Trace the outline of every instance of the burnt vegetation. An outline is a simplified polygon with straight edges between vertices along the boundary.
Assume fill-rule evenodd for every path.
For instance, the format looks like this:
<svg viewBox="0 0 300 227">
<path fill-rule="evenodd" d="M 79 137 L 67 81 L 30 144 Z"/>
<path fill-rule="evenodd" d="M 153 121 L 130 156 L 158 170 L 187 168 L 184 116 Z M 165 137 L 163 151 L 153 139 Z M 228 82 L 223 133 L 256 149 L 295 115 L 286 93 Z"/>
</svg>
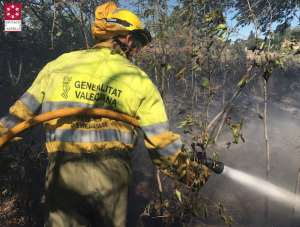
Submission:
<svg viewBox="0 0 300 227">
<path fill-rule="evenodd" d="M 299 61 L 300 26 L 291 27 L 291 21 L 299 21 L 299 7 L 296 0 L 262 1 L 239 0 L 213 1 L 206 0 L 184 1 L 150 1 L 117 2 L 118 6 L 127 5 L 129 10 L 134 10 L 151 32 L 153 41 L 137 55 L 137 65 L 144 70 L 156 85 L 163 99 L 173 132 L 181 134 L 183 143 L 182 154 L 193 158 L 192 142 L 203 144 L 199 149 L 213 159 L 223 158 L 233 167 L 243 167 L 250 172 L 259 162 L 262 166 L 256 174 L 267 180 L 282 186 L 279 182 L 287 175 L 294 174 L 289 189 L 294 191 L 300 156 L 295 148 L 299 148 L 299 131 L 292 131 L 300 115 L 299 101 L 300 97 Z M 214 174 L 201 190 L 185 186 L 164 176 L 150 162 L 141 134 L 140 143 L 132 155 L 134 184 L 129 203 L 127 226 L 264 226 L 283 226 L 278 213 L 281 213 L 286 223 L 299 224 L 299 215 L 290 208 L 279 208 L 267 197 L 259 197 L 239 186 L 221 180 Z M 92 33 L 95 8 L 107 1 L 80 0 L 68 1 L 54 0 L 48 1 L 22 0 L 22 29 L 21 33 L 4 32 L 4 2 L 0 3 L 1 32 L 0 51 L 0 72 L 1 116 L 5 114 L 9 108 L 30 86 L 39 72 L 47 63 L 68 52 L 90 49 L 94 44 Z M 42 128 L 38 125 L 22 141 L 4 148 L 0 156 L 0 226 L 43 226 L 44 178 L 47 161 L 47 152 L 44 144 L 46 139 L 41 134 Z M 296 160 L 284 174 L 271 175 L 274 167 L 274 172 L 287 162 L 276 156 L 286 156 Z M 237 39 L 238 29 L 251 23 L 255 29 L 248 35 Z M 293 148 L 293 152 L 277 152 L 277 147 L 271 143 L 277 140 Z M 294 124 L 282 124 L 273 118 L 286 115 Z M 247 151 L 252 146 L 257 146 L 261 150 L 253 153 L 258 159 L 253 158 Z M 228 14 L 237 19 L 237 24 L 234 28 L 230 26 Z M 268 123 L 271 128 L 270 142 L 267 135 Z M 248 132 L 259 135 L 262 140 L 258 140 Z M 172 170 L 172 166 L 161 166 L 162 169 Z M 267 112 L 267 102 L 271 112 Z M 272 124 L 266 122 L 269 117 Z"/>
</svg>

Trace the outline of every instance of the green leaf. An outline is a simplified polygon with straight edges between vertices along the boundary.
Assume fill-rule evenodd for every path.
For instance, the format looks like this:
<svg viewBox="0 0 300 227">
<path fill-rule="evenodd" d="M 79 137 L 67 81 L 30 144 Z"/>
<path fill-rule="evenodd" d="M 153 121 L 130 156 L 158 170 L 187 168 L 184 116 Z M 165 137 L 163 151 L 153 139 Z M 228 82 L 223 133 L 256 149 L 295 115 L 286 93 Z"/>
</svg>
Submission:
<svg viewBox="0 0 300 227">
<path fill-rule="evenodd" d="M 168 204 L 169 206 L 168 199 L 163 199 L 163 202 L 162 203 L 156 211 L 157 214 L 159 214 L 161 209 L 164 207 L 162 206 L 166 206 L 167 208 Z"/>
<path fill-rule="evenodd" d="M 209 81 L 206 79 L 201 85 L 202 88 L 204 89 L 208 87 L 209 85 Z"/>
<path fill-rule="evenodd" d="M 6 196 L 6 195 L 8 191 L 6 188 L 3 192 L 2 190 L 2 195 L 5 196 Z"/>
<path fill-rule="evenodd" d="M 148 68 L 151 64 L 155 63 L 155 60 L 151 60 L 148 64 L 148 66 L 147 66 Z"/>
<path fill-rule="evenodd" d="M 243 124 L 244 120 L 240 121 L 240 129 L 242 129 Z"/>
<path fill-rule="evenodd" d="M 235 139 L 235 140 L 236 141 L 232 142 L 238 144 L 239 137 L 238 135 Z"/>
<path fill-rule="evenodd" d="M 185 22 L 182 26 L 181 28 L 184 28 L 188 23 L 189 22 Z"/>
<path fill-rule="evenodd" d="M 247 83 L 248 82 L 248 78 L 249 74 L 247 72 L 246 74 L 243 78 L 237 85 L 237 86 L 234 87 L 234 88 L 238 87 L 243 88 Z"/>
<path fill-rule="evenodd" d="M 168 203 L 168 199 L 164 199 L 162 205 L 163 206 L 164 205 L 168 205 L 169 201 Z"/>
<path fill-rule="evenodd" d="M 213 144 L 211 143 L 215 144 L 215 139 L 214 138 L 210 138 L 210 139 L 207 144 L 208 145 Z"/>
<path fill-rule="evenodd" d="M 226 211 L 225 213 L 224 211 L 222 216 L 225 221 L 226 222 Z M 228 223 L 226 223 L 226 224 L 227 224 Z"/>
<path fill-rule="evenodd" d="M 203 209 L 205 212 L 205 218 L 207 221 L 208 215 L 208 208 L 206 204 L 203 204 Z"/>
<path fill-rule="evenodd" d="M 191 54 L 190 57 L 192 59 L 199 56 L 197 55 L 199 54 Z"/>
<path fill-rule="evenodd" d="M 243 78 L 242 80 L 233 88 L 240 87 L 242 85 L 243 81 Z"/>
<path fill-rule="evenodd" d="M 113 54 L 111 55 L 118 54 L 121 52 L 121 48 L 119 47 L 116 48 L 111 51 L 111 54 Z"/>
<path fill-rule="evenodd" d="M 179 16 L 179 18 L 184 16 L 187 12 L 187 10 L 184 10 Z"/>
<path fill-rule="evenodd" d="M 208 133 L 206 133 L 205 136 L 205 140 L 208 141 L 210 137 Z"/>
<path fill-rule="evenodd" d="M 166 73 L 172 68 L 169 64 L 167 64 Z"/>
<path fill-rule="evenodd" d="M 167 66 L 167 64 L 166 63 L 162 63 L 161 62 L 160 67 L 162 67 L 162 68 Z"/>
<path fill-rule="evenodd" d="M 201 49 L 200 48 L 196 48 L 191 52 L 193 53 L 197 52 Z"/>
<path fill-rule="evenodd" d="M 227 215 L 226 219 L 225 223 L 226 221 L 227 226 L 232 227 L 232 222 L 233 220 L 231 216 Z"/>
<path fill-rule="evenodd" d="M 216 158 L 219 154 L 220 153 L 214 152 L 212 156 L 212 159 Z"/>
<path fill-rule="evenodd" d="M 159 214 L 161 209 L 164 207 L 162 206 L 168 206 L 168 200 L 163 198 L 163 201 L 161 205 L 156 209 L 156 213 Z"/>
<path fill-rule="evenodd" d="M 137 60 L 137 66 L 140 67 L 141 60 L 140 56 Z"/>
<path fill-rule="evenodd" d="M 181 125 L 178 127 L 177 126 L 178 129 L 181 128 L 187 124 L 187 121 L 183 121 Z"/>
<path fill-rule="evenodd" d="M 59 32 L 55 35 L 58 37 L 60 37 L 60 36 L 62 32 Z"/>
<path fill-rule="evenodd" d="M 273 66 L 266 65 L 266 70 L 263 75 L 263 77 L 266 81 L 267 83 L 270 77 L 273 72 L 273 68 L 274 70 Z"/>
<path fill-rule="evenodd" d="M 227 36 L 228 35 L 224 35 L 219 39 L 221 40 L 225 39 Z"/>
<path fill-rule="evenodd" d="M 265 40 L 264 39 L 258 38 L 256 39 L 256 43 L 260 43 L 260 48 L 258 49 L 262 50 L 263 46 L 264 48 Z"/>
<path fill-rule="evenodd" d="M 212 17 L 210 16 L 204 17 L 206 19 L 203 19 L 207 22 L 211 21 L 212 19 Z"/>
<path fill-rule="evenodd" d="M 236 137 L 238 133 L 238 129 L 234 129 L 233 132 L 233 136 Z"/>
<path fill-rule="evenodd" d="M 283 44 L 280 48 L 280 50 L 285 49 L 286 49 L 287 45 L 285 44 Z"/>
<path fill-rule="evenodd" d="M 228 125 L 230 125 L 231 119 L 230 117 L 226 119 Z"/>
<path fill-rule="evenodd" d="M 278 61 L 276 58 L 273 62 L 273 66 L 277 66 L 280 65 L 279 59 Z"/>
<path fill-rule="evenodd" d="M 222 29 L 226 27 L 226 24 L 220 24 L 214 29 L 218 30 Z"/>
<path fill-rule="evenodd" d="M 195 66 L 191 69 L 189 70 L 192 71 L 198 69 L 198 66 Z"/>
<path fill-rule="evenodd" d="M 219 214 L 223 213 L 224 209 L 224 205 L 221 203 L 219 203 L 217 209 L 218 214 Z"/>
<path fill-rule="evenodd" d="M 264 46 L 265 42 L 266 41 L 262 41 L 261 40 L 259 49 L 262 50 Z"/>
<path fill-rule="evenodd" d="M 192 206 L 192 214 L 197 217 L 199 216 L 199 214 L 198 210 L 197 210 L 195 205 L 193 203 Z"/>
<path fill-rule="evenodd" d="M 196 125 L 201 127 L 202 125 L 202 121 L 200 121 L 202 120 L 198 121 L 197 120 Z"/>
<path fill-rule="evenodd" d="M 227 32 L 227 27 L 225 28 L 219 33 L 218 38 L 220 38 L 225 34 L 223 33 Z"/>
<path fill-rule="evenodd" d="M 291 51 L 287 51 L 282 53 L 281 53 L 280 57 L 284 57 L 288 55 L 290 52 Z M 299 50 L 299 49 L 298 48 L 298 50 Z M 298 52 L 298 51 L 297 50 L 297 52 Z"/>
<path fill-rule="evenodd" d="M 151 68 L 151 71 L 154 71 L 156 66 L 156 62 L 154 62 Z"/>
<path fill-rule="evenodd" d="M 176 189 L 176 194 L 181 204 L 182 204 L 181 196 L 181 192 Z"/>
</svg>

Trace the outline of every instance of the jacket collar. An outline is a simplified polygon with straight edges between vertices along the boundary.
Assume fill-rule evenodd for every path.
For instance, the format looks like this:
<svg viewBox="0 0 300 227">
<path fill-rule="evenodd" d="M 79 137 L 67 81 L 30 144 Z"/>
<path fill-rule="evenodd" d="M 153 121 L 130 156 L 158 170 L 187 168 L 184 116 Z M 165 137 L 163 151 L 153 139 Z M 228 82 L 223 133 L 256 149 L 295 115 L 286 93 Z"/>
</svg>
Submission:
<svg viewBox="0 0 300 227">
<path fill-rule="evenodd" d="M 116 46 L 110 43 L 106 42 L 103 42 L 99 43 L 92 47 L 91 49 L 101 49 L 106 48 L 112 50 L 113 50 L 117 47 Z M 119 54 L 126 58 L 126 54 L 121 50 Z"/>
</svg>

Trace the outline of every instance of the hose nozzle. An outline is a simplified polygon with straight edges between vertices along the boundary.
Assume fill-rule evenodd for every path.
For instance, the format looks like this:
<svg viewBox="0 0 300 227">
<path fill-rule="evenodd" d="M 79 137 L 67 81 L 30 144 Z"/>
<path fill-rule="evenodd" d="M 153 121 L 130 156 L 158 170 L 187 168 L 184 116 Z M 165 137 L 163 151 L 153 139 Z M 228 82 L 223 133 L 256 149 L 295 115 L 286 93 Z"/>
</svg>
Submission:
<svg viewBox="0 0 300 227">
<path fill-rule="evenodd" d="M 209 158 L 206 158 L 205 162 L 203 163 L 208 167 L 214 172 L 218 174 L 222 173 L 224 169 L 224 165 L 223 163 L 218 161 L 219 160 L 213 160 Z"/>
<path fill-rule="evenodd" d="M 212 167 L 210 167 L 211 170 L 217 174 L 219 174 L 223 172 L 224 168 L 224 164 L 222 162 L 218 162 L 214 161 L 212 162 L 214 163 Z"/>
<path fill-rule="evenodd" d="M 192 145 L 192 149 L 196 152 L 198 160 L 203 160 L 203 164 L 208 167 L 214 172 L 218 174 L 222 173 L 224 169 L 224 165 L 223 163 L 218 161 L 218 159 L 214 160 L 207 158 L 206 153 L 204 153 L 204 156 L 202 152 L 197 152 L 195 148 L 195 146 L 200 146 L 201 148 L 203 147 L 202 144 L 198 143 L 197 144 L 193 143 Z"/>
</svg>

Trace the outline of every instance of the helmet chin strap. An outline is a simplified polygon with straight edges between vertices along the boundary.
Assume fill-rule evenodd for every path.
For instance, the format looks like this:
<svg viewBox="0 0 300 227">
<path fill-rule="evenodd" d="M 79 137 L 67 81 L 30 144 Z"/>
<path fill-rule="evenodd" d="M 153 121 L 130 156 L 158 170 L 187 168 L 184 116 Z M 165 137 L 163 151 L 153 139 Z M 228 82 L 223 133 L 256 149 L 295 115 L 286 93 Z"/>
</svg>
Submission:
<svg viewBox="0 0 300 227">
<path fill-rule="evenodd" d="M 131 46 L 128 48 L 124 43 L 120 41 L 118 37 L 117 37 L 112 40 L 116 42 L 117 42 L 121 49 L 126 55 L 127 59 L 128 59 L 130 52 L 133 50 L 132 45 L 131 43 Z"/>
<path fill-rule="evenodd" d="M 129 58 L 129 54 L 131 53 L 133 49 L 137 47 L 137 53 L 141 48 L 142 46 L 139 40 L 134 36 L 132 36 L 132 42 L 129 48 L 122 42 L 120 41 L 118 37 L 113 38 L 113 41 L 117 42 L 122 50 L 123 50 L 126 55 L 127 59 Z"/>
</svg>

